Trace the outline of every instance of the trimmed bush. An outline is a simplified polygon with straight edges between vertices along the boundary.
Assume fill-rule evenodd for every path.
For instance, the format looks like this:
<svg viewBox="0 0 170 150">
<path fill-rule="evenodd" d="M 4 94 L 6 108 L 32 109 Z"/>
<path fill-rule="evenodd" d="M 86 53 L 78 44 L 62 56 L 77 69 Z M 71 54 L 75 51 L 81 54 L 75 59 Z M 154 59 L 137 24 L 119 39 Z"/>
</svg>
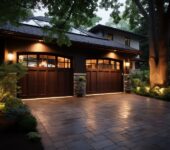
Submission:
<svg viewBox="0 0 170 150">
<path fill-rule="evenodd" d="M 12 119 L 19 120 L 22 116 L 30 114 L 30 112 L 26 105 L 24 105 L 22 101 L 20 101 L 22 100 L 14 97 L 7 97 L 5 101 L 5 104 L 4 113 L 7 118 Z"/>
<path fill-rule="evenodd" d="M 35 142 L 40 141 L 41 140 L 41 136 L 36 132 L 29 132 L 27 135 L 29 140 Z"/>
<path fill-rule="evenodd" d="M 170 101 L 170 87 L 166 88 L 165 88 L 164 92 L 163 99 Z"/>
<path fill-rule="evenodd" d="M 20 130 L 25 132 L 36 131 L 37 121 L 36 123 L 36 118 L 30 114 L 31 115 L 26 115 L 21 118 L 18 123 L 18 126 Z"/>
</svg>

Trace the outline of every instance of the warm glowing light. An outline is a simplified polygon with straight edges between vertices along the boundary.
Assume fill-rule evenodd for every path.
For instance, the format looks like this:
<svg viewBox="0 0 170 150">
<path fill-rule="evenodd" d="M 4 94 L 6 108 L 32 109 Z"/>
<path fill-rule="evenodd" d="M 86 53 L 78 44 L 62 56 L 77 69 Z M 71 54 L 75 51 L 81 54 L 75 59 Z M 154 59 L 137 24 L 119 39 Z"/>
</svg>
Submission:
<svg viewBox="0 0 170 150">
<path fill-rule="evenodd" d="M 127 67 L 130 67 L 130 62 L 125 62 L 125 66 Z"/>
<path fill-rule="evenodd" d="M 42 40 L 38 40 L 39 43 L 40 41 L 40 43 L 44 41 Z"/>
<path fill-rule="evenodd" d="M 13 53 L 8 53 L 8 61 L 13 61 L 14 56 Z"/>
<path fill-rule="evenodd" d="M 149 92 L 150 91 L 150 87 L 146 86 L 145 88 L 146 92 Z"/>
<path fill-rule="evenodd" d="M 105 56 L 113 59 L 118 59 L 118 56 L 115 51 L 114 52 L 110 52 Z"/>
<path fill-rule="evenodd" d="M 38 65 L 41 67 L 47 67 L 47 61 L 43 61 Z"/>
<path fill-rule="evenodd" d="M 165 88 L 160 88 L 159 90 L 161 94 L 164 94 Z"/>
<path fill-rule="evenodd" d="M 138 87 L 135 89 L 139 92 L 140 91 L 140 87 Z"/>
</svg>

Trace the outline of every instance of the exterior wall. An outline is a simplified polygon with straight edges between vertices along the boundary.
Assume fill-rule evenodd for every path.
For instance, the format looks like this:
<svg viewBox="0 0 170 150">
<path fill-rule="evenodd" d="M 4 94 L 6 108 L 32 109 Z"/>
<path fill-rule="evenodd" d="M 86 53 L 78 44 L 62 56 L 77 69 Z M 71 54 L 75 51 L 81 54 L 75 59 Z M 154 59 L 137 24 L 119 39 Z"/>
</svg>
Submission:
<svg viewBox="0 0 170 150">
<path fill-rule="evenodd" d="M 138 49 L 140 49 L 139 45 L 139 41 L 132 39 L 131 38 L 130 47 L 140 50 Z"/>
<path fill-rule="evenodd" d="M 5 54 L 5 62 L 9 61 L 7 57 L 9 52 L 12 52 L 14 56 L 13 60 L 14 64 L 17 60 L 17 53 L 22 52 L 34 52 L 39 53 L 37 52 L 51 53 L 55 53 L 62 56 L 67 56 L 73 58 L 73 68 L 75 68 L 74 72 L 78 73 L 79 72 L 84 72 L 85 68 L 84 63 L 85 65 L 85 59 L 92 58 L 108 58 L 113 59 L 122 60 L 126 57 L 128 57 L 128 55 L 126 55 L 126 56 L 120 53 L 120 54 L 116 52 L 111 52 L 107 51 L 99 50 L 95 48 L 82 47 L 74 46 L 74 45 L 71 47 L 59 47 L 56 45 L 49 45 L 47 44 L 34 41 L 30 41 L 14 39 L 9 39 L 6 41 Z"/>
<path fill-rule="evenodd" d="M 17 53 L 22 52 L 26 52 L 47 53 L 51 53 L 56 54 L 60 56 L 70 57 L 73 61 L 73 84 L 74 96 L 75 94 L 75 90 L 77 83 L 77 78 L 82 77 L 86 78 L 86 69 L 85 60 L 88 59 L 92 59 L 99 58 L 108 59 L 106 58 L 112 59 L 119 60 L 123 61 L 123 66 L 125 66 L 125 60 L 135 56 L 136 55 L 131 55 L 123 53 L 115 52 L 108 51 L 99 49 L 100 48 L 94 47 L 81 46 L 78 44 L 74 44 L 70 47 L 58 47 L 57 45 L 51 44 L 46 44 L 42 42 L 35 41 L 31 41 L 19 39 L 7 39 L 6 41 L 5 54 L 5 62 L 8 62 L 8 58 L 7 57 L 9 52 L 12 52 L 14 56 L 13 62 L 15 63 L 17 60 Z M 122 73 L 123 73 L 125 69 L 124 67 Z"/>
<path fill-rule="evenodd" d="M 118 42 L 124 45 L 125 45 L 125 37 L 122 35 L 118 34 L 114 34 L 114 41 Z"/>
<path fill-rule="evenodd" d="M 113 32 L 111 33 L 107 31 L 102 31 L 104 32 L 100 32 L 94 33 L 101 36 L 105 36 L 104 37 L 108 34 L 113 34 L 113 40 L 124 45 L 125 45 L 125 36 L 129 37 L 130 39 L 130 47 L 134 48 L 135 49 L 139 50 L 140 46 L 139 48 L 139 40 L 132 38 L 125 34 L 119 33 L 115 33 Z"/>
</svg>

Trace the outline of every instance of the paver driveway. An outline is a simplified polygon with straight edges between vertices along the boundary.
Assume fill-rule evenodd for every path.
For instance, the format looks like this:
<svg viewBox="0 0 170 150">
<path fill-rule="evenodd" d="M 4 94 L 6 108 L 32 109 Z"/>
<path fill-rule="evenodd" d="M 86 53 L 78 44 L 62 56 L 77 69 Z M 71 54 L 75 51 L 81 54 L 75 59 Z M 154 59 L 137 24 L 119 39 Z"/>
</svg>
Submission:
<svg viewBox="0 0 170 150">
<path fill-rule="evenodd" d="M 134 150 L 170 150 L 170 103 L 152 99 L 140 96 L 128 94 L 116 94 L 114 95 L 110 95 L 96 96 L 81 98 L 71 98 L 51 100 L 28 101 L 26 102 L 30 107 L 32 111 L 37 118 L 39 122 L 39 129 L 41 134 L 43 138 L 43 142 L 47 150 L 55 149 L 70 150 L 90 150 L 88 149 L 125 150 L 131 149 Z"/>
</svg>

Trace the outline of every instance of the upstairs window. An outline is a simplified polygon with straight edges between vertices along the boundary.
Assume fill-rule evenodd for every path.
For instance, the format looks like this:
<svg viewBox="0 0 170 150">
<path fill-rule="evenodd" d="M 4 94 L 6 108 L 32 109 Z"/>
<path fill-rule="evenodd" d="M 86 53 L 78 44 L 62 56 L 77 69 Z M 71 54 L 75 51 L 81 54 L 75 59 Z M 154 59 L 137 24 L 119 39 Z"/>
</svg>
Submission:
<svg viewBox="0 0 170 150">
<path fill-rule="evenodd" d="M 106 34 L 105 37 L 106 38 L 109 40 L 113 40 L 113 34 Z"/>
<path fill-rule="evenodd" d="M 125 38 L 125 44 L 126 46 L 130 46 L 130 38 L 126 37 Z"/>
</svg>

